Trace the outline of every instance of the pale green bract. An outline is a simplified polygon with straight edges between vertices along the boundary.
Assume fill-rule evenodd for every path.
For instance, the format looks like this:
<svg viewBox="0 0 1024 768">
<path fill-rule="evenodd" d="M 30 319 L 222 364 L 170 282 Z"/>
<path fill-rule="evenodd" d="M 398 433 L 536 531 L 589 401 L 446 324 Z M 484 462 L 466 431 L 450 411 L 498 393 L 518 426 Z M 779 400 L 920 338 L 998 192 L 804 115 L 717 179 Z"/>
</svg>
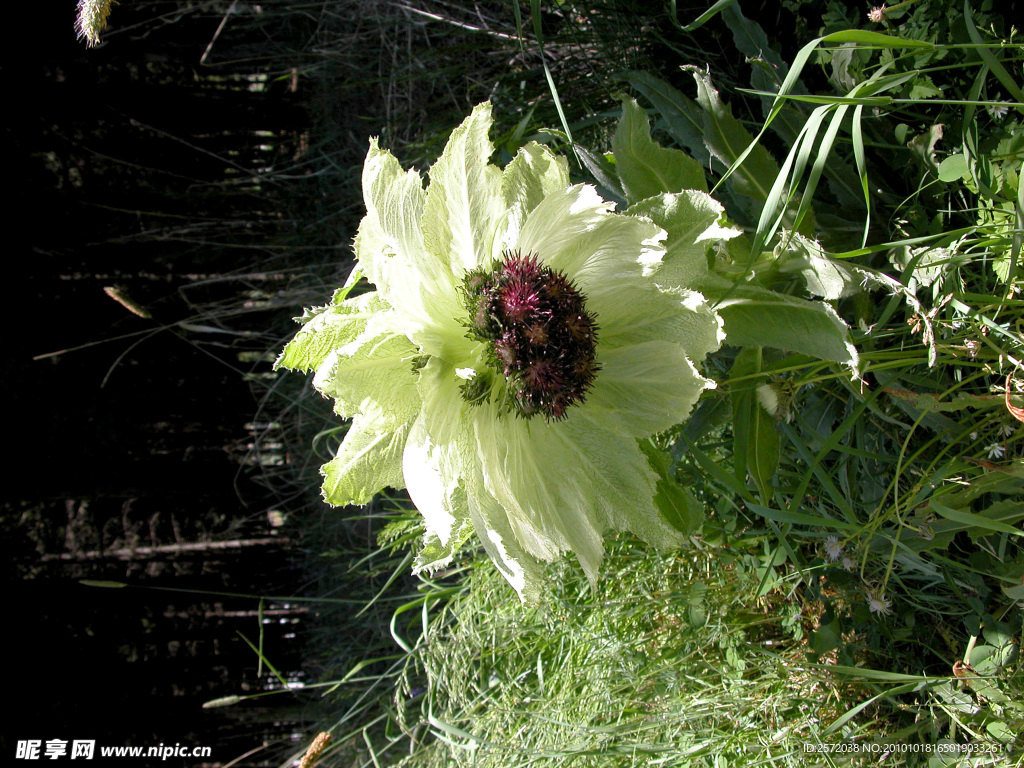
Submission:
<svg viewBox="0 0 1024 768">
<path fill-rule="evenodd" d="M 353 278 L 328 306 L 313 310 L 278 362 L 279 366 L 315 372 L 314 385 L 352 425 L 335 458 L 323 467 L 325 500 L 334 505 L 364 504 L 385 487 L 406 488 L 424 519 L 427 535 L 415 567 L 428 572 L 445 566 L 473 532 L 522 600 L 536 602 L 541 597 L 542 565 L 571 549 L 593 584 L 598 576 L 606 530 L 630 531 L 654 546 L 677 546 L 685 536 L 664 517 L 664 476 L 653 467 L 647 438 L 685 420 L 702 391 L 715 385 L 694 366 L 723 342 L 722 322 L 701 295 L 678 284 L 680 277 L 706 272 L 704 245 L 723 209 L 704 193 L 692 191 L 652 198 L 643 215 L 620 214 L 589 185 L 570 185 L 567 163 L 544 146 L 528 143 L 503 170 L 489 163 L 491 110 L 485 102 L 453 132 L 424 189 L 420 176 L 371 139 L 362 179 L 367 212 L 354 241 L 359 270 L 377 289 L 349 299 Z M 544 266 L 565 276 L 583 296 L 599 327 L 595 357 L 599 368 L 583 402 L 573 404 L 562 419 L 522 418 L 494 399 L 470 403 L 464 394 L 466 382 L 488 373 L 488 346 L 469 333 L 464 291 L 467 273 L 490 269 L 510 252 L 535 255 Z M 660 218 L 692 238 L 683 243 L 653 222 Z"/>
</svg>

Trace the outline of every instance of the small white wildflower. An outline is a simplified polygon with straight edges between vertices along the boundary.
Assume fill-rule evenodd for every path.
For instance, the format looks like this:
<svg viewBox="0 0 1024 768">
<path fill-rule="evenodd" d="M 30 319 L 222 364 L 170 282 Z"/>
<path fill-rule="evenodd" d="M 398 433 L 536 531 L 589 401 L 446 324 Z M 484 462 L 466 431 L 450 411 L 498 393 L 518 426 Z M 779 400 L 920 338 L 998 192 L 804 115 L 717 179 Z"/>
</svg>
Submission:
<svg viewBox="0 0 1024 768">
<path fill-rule="evenodd" d="M 866 597 L 868 604 L 869 612 L 884 615 L 888 615 L 891 611 L 891 602 L 885 597 L 884 592 L 880 589 L 866 590 Z"/>
<path fill-rule="evenodd" d="M 995 442 L 986 447 L 987 454 L 989 459 L 1000 459 L 1004 457 L 1006 450 L 1004 446 L 1001 443 Z"/>
<path fill-rule="evenodd" d="M 838 560 L 842 554 L 843 548 L 839 543 L 838 536 L 830 536 L 825 539 L 824 546 L 827 559 L 830 562 L 834 562 Z"/>
<path fill-rule="evenodd" d="M 854 563 L 852 559 L 848 556 L 843 556 L 841 560 L 842 565 L 843 569 L 849 572 L 853 571 L 854 567 Z"/>
<path fill-rule="evenodd" d="M 979 435 L 977 431 L 974 431 L 970 432 L 969 437 L 972 441 L 977 440 Z"/>
<path fill-rule="evenodd" d="M 1007 438 L 1012 437 L 1016 429 L 1014 425 L 1010 424 L 1004 424 L 1001 428 L 1002 435 Z"/>
<path fill-rule="evenodd" d="M 887 6 L 883 5 L 871 9 L 868 14 L 868 20 L 874 23 L 880 23 L 885 20 L 886 16 Z"/>
<path fill-rule="evenodd" d="M 986 106 L 986 110 L 992 119 L 1000 120 L 1005 117 L 1009 110 L 1009 105 L 1003 102 L 996 104 L 990 104 Z"/>
</svg>

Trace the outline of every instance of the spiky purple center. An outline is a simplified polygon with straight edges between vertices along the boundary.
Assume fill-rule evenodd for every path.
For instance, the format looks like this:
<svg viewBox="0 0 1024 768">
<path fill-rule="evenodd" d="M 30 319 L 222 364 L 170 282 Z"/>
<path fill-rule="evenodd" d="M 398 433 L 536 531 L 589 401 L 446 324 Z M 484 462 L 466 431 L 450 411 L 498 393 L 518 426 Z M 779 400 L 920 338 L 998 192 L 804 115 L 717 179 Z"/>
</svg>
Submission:
<svg viewBox="0 0 1024 768">
<path fill-rule="evenodd" d="M 490 271 L 477 271 L 467 274 L 464 283 L 464 298 L 468 314 L 469 335 L 486 344 L 488 361 L 505 378 L 508 403 L 520 416 L 529 417 L 542 414 L 549 420 L 563 420 L 570 406 L 583 402 L 599 368 L 595 358 L 598 329 L 593 316 L 587 311 L 585 297 L 563 274 L 543 265 L 536 255 L 505 251 L 500 262 Z M 470 402 L 480 402 L 479 395 L 474 395 Z"/>
</svg>

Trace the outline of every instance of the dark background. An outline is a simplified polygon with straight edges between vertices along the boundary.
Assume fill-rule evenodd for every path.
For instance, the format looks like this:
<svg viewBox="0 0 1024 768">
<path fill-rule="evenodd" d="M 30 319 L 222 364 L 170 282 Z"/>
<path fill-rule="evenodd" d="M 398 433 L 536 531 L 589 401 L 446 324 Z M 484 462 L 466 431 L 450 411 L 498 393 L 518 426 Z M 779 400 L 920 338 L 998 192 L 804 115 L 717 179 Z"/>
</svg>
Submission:
<svg viewBox="0 0 1024 768">
<path fill-rule="evenodd" d="M 285 56 L 291 41 L 309 30 L 275 25 L 273 35 L 227 12 L 231 3 L 136 2 L 116 4 L 103 46 L 89 50 L 74 36 L 75 3 L 22 3 L 6 10 L 2 68 L 7 106 L 2 135 L 7 152 L 5 349 L 2 382 L 9 445 L 0 510 L 7 617 L 4 634 L 13 712 L 3 719 L 1 751 L 12 756 L 18 739 L 95 739 L 98 745 L 212 745 L 211 765 L 257 750 L 244 764 L 278 764 L 307 737 L 313 717 L 302 694 L 249 699 L 233 707 L 203 710 L 204 701 L 283 687 L 246 641 L 258 646 L 289 685 L 306 680 L 299 636 L 313 609 L 306 603 L 250 597 L 302 595 L 301 551 L 281 515 L 305 501 L 272 475 L 287 463 L 273 411 L 272 352 L 290 331 L 295 308 L 315 300 L 297 288 L 308 266 L 342 259 L 343 230 L 327 231 L 327 244 L 299 230 L 293 211 L 321 193 L 305 168 L 302 147 L 310 120 Z M 138 317 L 104 292 L 115 285 L 152 317 Z M 85 586 L 82 579 L 127 583 L 127 589 Z"/>
</svg>

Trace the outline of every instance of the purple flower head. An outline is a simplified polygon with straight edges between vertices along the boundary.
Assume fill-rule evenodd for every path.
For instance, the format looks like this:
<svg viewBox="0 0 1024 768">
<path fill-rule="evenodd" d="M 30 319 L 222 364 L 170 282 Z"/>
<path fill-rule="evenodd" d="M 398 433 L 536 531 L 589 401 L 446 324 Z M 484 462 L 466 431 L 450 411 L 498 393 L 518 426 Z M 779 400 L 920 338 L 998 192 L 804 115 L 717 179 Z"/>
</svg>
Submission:
<svg viewBox="0 0 1024 768">
<path fill-rule="evenodd" d="M 568 408 L 583 401 L 600 367 L 595 358 L 597 345 L 597 324 L 586 306 L 586 298 L 566 276 L 544 265 L 537 255 L 504 251 L 501 261 L 489 272 L 473 271 L 465 277 L 463 295 L 469 317 L 470 336 L 492 346 L 491 366 L 505 377 L 510 408 L 523 418 L 543 414 L 548 421 L 564 419 Z"/>
</svg>

